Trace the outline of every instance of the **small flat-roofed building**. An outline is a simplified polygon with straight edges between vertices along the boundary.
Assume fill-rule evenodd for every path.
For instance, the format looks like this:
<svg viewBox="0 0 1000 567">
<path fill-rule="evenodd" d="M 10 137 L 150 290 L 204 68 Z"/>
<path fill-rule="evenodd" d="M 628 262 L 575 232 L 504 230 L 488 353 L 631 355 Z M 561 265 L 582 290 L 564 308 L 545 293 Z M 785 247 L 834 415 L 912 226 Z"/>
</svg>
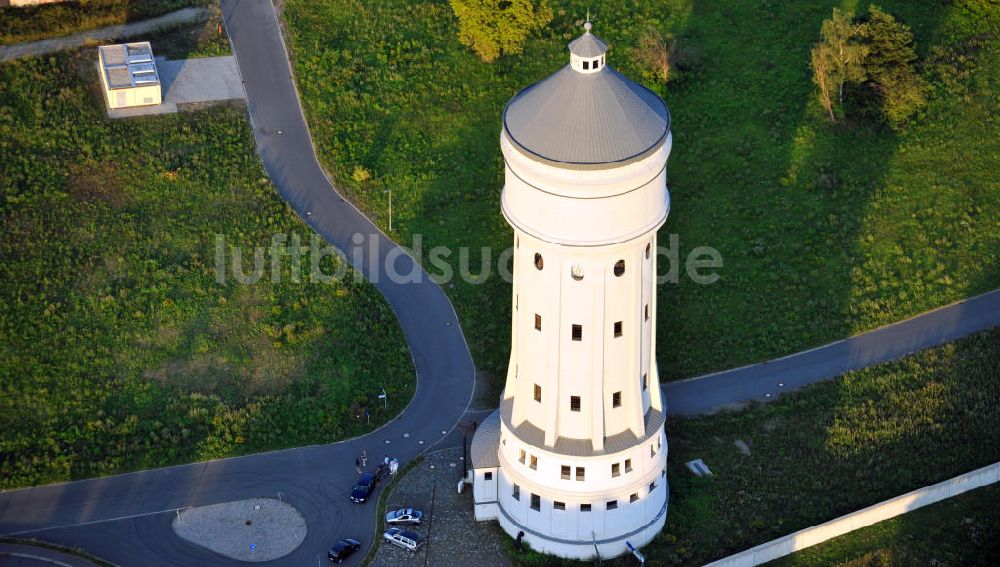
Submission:
<svg viewBox="0 0 1000 567">
<path fill-rule="evenodd" d="M 150 43 L 145 42 L 99 46 L 99 71 L 107 103 L 110 109 L 150 105 L 157 105 L 162 102 L 161 85 Z"/>
</svg>

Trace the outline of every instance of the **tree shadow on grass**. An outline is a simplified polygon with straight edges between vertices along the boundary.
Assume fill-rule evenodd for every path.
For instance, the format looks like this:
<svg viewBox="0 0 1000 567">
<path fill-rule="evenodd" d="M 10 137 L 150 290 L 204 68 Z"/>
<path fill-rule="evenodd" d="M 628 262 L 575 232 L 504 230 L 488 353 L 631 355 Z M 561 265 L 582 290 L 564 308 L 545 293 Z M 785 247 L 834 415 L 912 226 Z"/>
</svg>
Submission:
<svg viewBox="0 0 1000 567">
<path fill-rule="evenodd" d="M 851 334 L 850 306 L 855 243 L 872 195 L 882 183 L 899 142 L 892 132 L 861 125 L 829 125 L 817 113 L 809 69 L 809 51 L 835 2 L 807 6 L 797 3 L 696 5 L 684 35 L 705 54 L 706 65 L 700 76 L 670 96 L 675 141 L 670 163 L 672 212 L 659 237 L 663 243 L 671 232 L 680 235 L 682 264 L 689 250 L 702 244 L 717 248 L 725 261 L 718 283 L 698 285 L 681 274 L 680 284 L 660 287 L 659 354 L 661 375 L 670 380 L 763 360 Z"/>
</svg>

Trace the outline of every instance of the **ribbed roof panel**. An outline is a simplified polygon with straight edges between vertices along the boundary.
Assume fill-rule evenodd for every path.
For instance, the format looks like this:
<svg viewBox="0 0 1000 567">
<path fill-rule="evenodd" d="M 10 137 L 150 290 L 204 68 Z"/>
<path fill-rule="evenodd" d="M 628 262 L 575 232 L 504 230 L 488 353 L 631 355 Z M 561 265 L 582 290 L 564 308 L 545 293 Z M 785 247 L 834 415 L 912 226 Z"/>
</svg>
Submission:
<svg viewBox="0 0 1000 567">
<path fill-rule="evenodd" d="M 547 78 L 524 89 L 509 101 L 504 113 L 504 128 L 515 145 L 532 155 L 558 164 L 577 165 L 613 164 L 638 157 L 658 147 L 665 139 L 670 127 L 669 112 L 663 100 L 650 90 L 629 80 L 612 68 L 607 66 L 597 73 L 578 73 L 569 64 Z"/>
</svg>

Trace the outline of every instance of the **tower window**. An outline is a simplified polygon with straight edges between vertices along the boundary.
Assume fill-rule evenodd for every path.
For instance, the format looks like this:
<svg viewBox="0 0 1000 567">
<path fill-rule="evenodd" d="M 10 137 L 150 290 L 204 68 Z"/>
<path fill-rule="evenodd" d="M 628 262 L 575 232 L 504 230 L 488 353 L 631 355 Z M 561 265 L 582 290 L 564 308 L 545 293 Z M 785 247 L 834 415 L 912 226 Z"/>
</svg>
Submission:
<svg viewBox="0 0 1000 567">
<path fill-rule="evenodd" d="M 584 275 L 583 267 L 578 264 L 574 264 L 571 268 L 571 276 L 574 280 L 579 281 L 583 279 Z"/>
<path fill-rule="evenodd" d="M 572 341 L 582 341 L 582 325 L 576 324 L 572 324 Z"/>
<path fill-rule="evenodd" d="M 526 454 L 525 450 L 521 449 L 519 455 L 519 462 L 523 464 L 525 463 L 526 458 Z"/>
<path fill-rule="evenodd" d="M 580 511 L 583 512 L 590 512 L 591 510 L 591 504 L 587 503 L 583 503 L 585 504 L 580 504 Z"/>
<path fill-rule="evenodd" d="M 584 70 L 589 70 L 590 62 L 588 61 L 583 61 L 582 65 Z"/>
<path fill-rule="evenodd" d="M 536 384 L 534 386 L 534 399 L 537 403 L 542 401 L 542 387 Z"/>
<path fill-rule="evenodd" d="M 615 263 L 614 268 L 614 274 L 616 277 L 620 277 L 624 274 L 625 270 L 625 263 L 624 259 L 620 259 Z"/>
<path fill-rule="evenodd" d="M 542 270 L 544 265 L 543 258 L 540 253 L 535 253 L 534 256 L 534 263 L 535 267 L 539 270 Z"/>
<path fill-rule="evenodd" d="M 606 509 L 610 511 L 610 510 L 614 510 L 617 509 L 617 504 L 618 506 L 617 500 L 611 500 L 613 501 L 608 501 L 606 504 Z"/>
<path fill-rule="evenodd" d="M 561 478 L 564 480 L 570 480 L 571 476 L 571 467 L 569 466 L 565 465 L 561 466 Z"/>
<path fill-rule="evenodd" d="M 540 509 L 540 496 L 536 494 L 531 494 L 530 506 L 532 510 L 539 511 Z"/>
<path fill-rule="evenodd" d="M 644 310 L 645 320 L 649 321 L 650 317 L 650 307 L 648 303 L 645 306 Z"/>
<path fill-rule="evenodd" d="M 649 485 L 649 492 L 651 493 L 656 489 L 656 485 L 655 482 L 651 482 Z"/>
<path fill-rule="evenodd" d="M 491 472 L 485 472 L 484 475 L 484 480 L 489 481 L 491 481 L 493 478 L 493 473 Z"/>
<path fill-rule="evenodd" d="M 651 457 L 655 457 L 656 453 L 654 445 L 651 444 L 650 447 L 650 455 Z"/>
<path fill-rule="evenodd" d="M 611 466 L 611 475 L 612 477 L 616 477 L 620 476 L 620 464 L 618 463 L 613 463 Z"/>
<path fill-rule="evenodd" d="M 554 510 L 565 510 L 565 503 L 563 502 L 555 501 L 554 500 L 553 505 Z"/>
<path fill-rule="evenodd" d="M 519 501 L 520 497 L 520 488 L 517 484 L 513 484 L 512 487 L 512 498 Z"/>
<path fill-rule="evenodd" d="M 576 480 L 579 481 L 584 481 L 585 479 L 585 467 L 578 467 L 580 466 L 576 467 Z"/>
<path fill-rule="evenodd" d="M 638 493 L 632 493 L 630 496 L 630 503 L 635 502 L 639 499 Z"/>
<path fill-rule="evenodd" d="M 632 466 L 631 459 L 626 459 L 624 462 L 624 469 L 626 473 L 632 472 Z"/>
<path fill-rule="evenodd" d="M 570 407 L 571 411 L 578 412 L 580 411 L 580 396 L 570 396 Z"/>
<path fill-rule="evenodd" d="M 642 391 L 646 391 L 648 387 L 648 375 L 644 373 L 642 377 Z"/>
<path fill-rule="evenodd" d="M 622 332 L 623 322 L 622 321 L 618 321 L 613 324 L 614 333 L 614 337 L 620 337 L 622 336 Z"/>
<path fill-rule="evenodd" d="M 616 408 L 621 406 L 621 393 L 620 391 L 618 392 L 614 392 L 612 398 L 612 406 Z"/>
<path fill-rule="evenodd" d="M 537 457 L 533 455 L 531 456 L 530 457 L 530 462 L 529 467 L 533 470 L 537 470 Z"/>
<path fill-rule="evenodd" d="M 645 258 L 648 259 L 650 258 L 651 249 L 651 245 L 649 242 L 645 248 Z"/>
<path fill-rule="evenodd" d="M 600 62 L 599 60 L 595 60 L 594 63 L 594 69 L 598 69 L 600 66 Z"/>
<path fill-rule="evenodd" d="M 542 329 L 542 318 L 540 314 L 535 314 L 534 319 L 534 326 L 536 330 L 541 331 Z"/>
</svg>

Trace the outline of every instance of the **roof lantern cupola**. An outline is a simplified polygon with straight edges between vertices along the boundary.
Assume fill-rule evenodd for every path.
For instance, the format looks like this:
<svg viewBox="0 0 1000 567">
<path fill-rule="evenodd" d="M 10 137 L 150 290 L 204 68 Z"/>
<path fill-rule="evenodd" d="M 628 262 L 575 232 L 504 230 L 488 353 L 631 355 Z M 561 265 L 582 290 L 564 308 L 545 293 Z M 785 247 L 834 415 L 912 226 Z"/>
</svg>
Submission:
<svg viewBox="0 0 1000 567">
<path fill-rule="evenodd" d="M 569 45 L 571 67 L 577 72 L 587 74 L 597 73 L 604 69 L 607 48 L 607 44 L 599 38 L 591 34 L 592 23 L 588 20 L 584 25 L 585 31 L 583 35 L 572 41 Z"/>
</svg>

